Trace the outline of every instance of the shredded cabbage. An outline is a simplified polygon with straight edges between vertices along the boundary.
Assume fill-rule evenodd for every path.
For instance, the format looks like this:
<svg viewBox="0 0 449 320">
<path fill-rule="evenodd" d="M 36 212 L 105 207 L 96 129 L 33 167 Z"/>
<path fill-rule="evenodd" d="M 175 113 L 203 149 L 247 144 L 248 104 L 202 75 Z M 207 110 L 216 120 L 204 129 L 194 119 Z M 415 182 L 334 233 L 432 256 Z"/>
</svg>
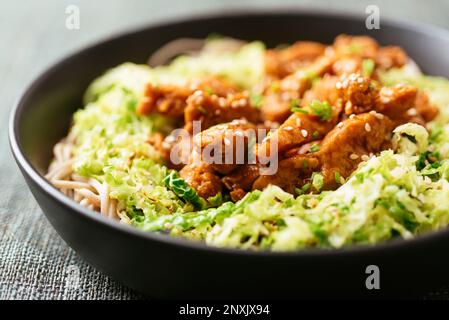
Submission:
<svg viewBox="0 0 449 320">
<path fill-rule="evenodd" d="M 432 101 L 440 106 L 441 112 L 437 120 L 430 124 L 431 132 L 416 124 L 405 124 L 395 129 L 393 141 L 395 151 L 387 150 L 363 163 L 344 184 L 334 191 L 324 191 L 319 194 L 302 194 L 296 197 L 275 186 L 270 186 L 262 191 L 252 191 L 237 203 L 223 202 L 221 195 L 211 199 L 202 199 L 173 171 L 167 169 L 159 155 L 146 141 L 152 132 L 171 130 L 172 122 L 160 116 L 139 117 L 135 112 L 136 105 L 147 82 L 161 83 L 165 82 L 183 84 L 189 77 L 207 74 L 217 75 L 243 88 L 252 88 L 263 76 L 264 46 L 254 41 L 237 52 L 224 54 L 219 57 L 207 53 L 194 57 L 180 57 L 168 66 L 155 68 L 127 63 L 111 70 L 91 84 L 85 95 L 86 107 L 75 114 L 72 132 L 76 140 L 73 169 L 79 174 L 108 184 L 111 196 L 119 201 L 119 207 L 133 225 L 147 232 L 168 232 L 172 235 L 200 240 L 214 246 L 273 250 L 277 251 L 296 250 L 312 246 L 338 248 L 350 244 L 372 244 L 395 237 L 409 238 L 428 230 L 434 230 L 447 226 L 449 222 L 449 110 L 449 81 L 441 78 L 429 77 L 402 68 L 382 73 L 381 81 L 386 84 L 405 82 L 411 83 L 427 91 Z M 312 182 L 315 189 L 320 190 L 323 176 L 316 173 Z"/>
</svg>

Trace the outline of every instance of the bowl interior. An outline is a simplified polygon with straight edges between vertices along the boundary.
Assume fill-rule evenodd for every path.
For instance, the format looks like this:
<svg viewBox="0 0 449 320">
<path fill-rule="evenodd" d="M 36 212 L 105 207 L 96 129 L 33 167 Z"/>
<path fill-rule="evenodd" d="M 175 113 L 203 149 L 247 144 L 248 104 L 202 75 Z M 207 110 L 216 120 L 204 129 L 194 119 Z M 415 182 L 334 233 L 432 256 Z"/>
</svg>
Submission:
<svg viewBox="0 0 449 320">
<path fill-rule="evenodd" d="M 168 41 L 182 37 L 195 37 L 202 38 L 211 33 L 215 33 L 248 40 L 263 40 L 269 47 L 298 40 L 312 40 L 329 43 L 339 34 L 367 34 L 375 38 L 383 45 L 401 45 L 426 73 L 449 77 L 449 57 L 449 37 L 445 31 L 431 27 L 412 25 L 401 23 L 381 22 L 380 30 L 366 30 L 364 18 L 340 15 L 316 13 L 287 12 L 277 13 L 227 14 L 175 22 L 148 28 L 115 37 L 83 50 L 61 61 L 48 70 L 32 84 L 21 100 L 14 116 L 14 127 L 15 137 L 25 157 L 39 173 L 44 173 L 52 156 L 52 146 L 67 133 L 73 112 L 82 106 L 81 97 L 88 84 L 107 69 L 126 61 L 145 63 L 151 53 Z"/>
</svg>

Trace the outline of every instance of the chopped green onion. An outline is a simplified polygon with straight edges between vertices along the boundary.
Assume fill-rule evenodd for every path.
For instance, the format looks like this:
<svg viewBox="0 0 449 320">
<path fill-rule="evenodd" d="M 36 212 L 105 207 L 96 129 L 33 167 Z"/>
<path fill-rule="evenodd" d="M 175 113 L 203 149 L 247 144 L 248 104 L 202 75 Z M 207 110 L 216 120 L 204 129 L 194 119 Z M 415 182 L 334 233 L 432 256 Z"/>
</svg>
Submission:
<svg viewBox="0 0 449 320">
<path fill-rule="evenodd" d="M 253 106 L 257 108 L 260 108 L 262 106 L 263 102 L 263 96 L 260 94 L 255 93 L 251 93 L 250 96 L 250 101 Z"/>
<path fill-rule="evenodd" d="M 320 150 L 320 146 L 317 144 L 313 144 L 315 145 L 312 145 L 310 149 L 312 153 L 313 152 L 316 152 Z"/>
<path fill-rule="evenodd" d="M 371 59 L 364 59 L 362 63 L 362 72 L 364 76 L 369 77 L 373 74 L 375 66 L 375 64 L 373 60 Z"/>
<path fill-rule="evenodd" d="M 310 109 L 311 108 L 315 115 L 319 117 L 321 121 L 325 121 L 331 119 L 332 115 L 332 108 L 327 101 L 322 102 L 318 100 L 314 100 L 309 105 Z"/>
<path fill-rule="evenodd" d="M 318 191 L 320 191 L 322 188 L 324 184 L 324 176 L 317 172 L 314 172 L 312 175 L 312 186 Z"/>
<path fill-rule="evenodd" d="M 337 184 L 341 184 L 341 179 L 342 179 L 341 175 L 337 170 L 334 175 L 335 179 L 335 181 Z"/>
<path fill-rule="evenodd" d="M 208 113 L 206 109 L 204 107 L 200 106 L 199 105 L 198 109 L 202 114 L 207 115 Z"/>
</svg>

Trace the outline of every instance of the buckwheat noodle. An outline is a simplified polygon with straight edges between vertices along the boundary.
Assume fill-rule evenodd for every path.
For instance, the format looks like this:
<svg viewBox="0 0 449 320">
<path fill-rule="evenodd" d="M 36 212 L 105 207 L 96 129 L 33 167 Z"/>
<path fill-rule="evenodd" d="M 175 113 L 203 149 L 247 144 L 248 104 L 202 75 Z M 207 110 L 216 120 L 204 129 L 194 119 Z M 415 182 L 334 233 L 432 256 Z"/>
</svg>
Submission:
<svg viewBox="0 0 449 320">
<path fill-rule="evenodd" d="M 56 187 L 63 193 L 85 207 L 92 210 L 97 211 L 102 215 L 109 218 L 121 220 L 122 222 L 129 223 L 129 219 L 126 215 L 122 208 L 119 208 L 118 201 L 110 196 L 109 187 L 105 182 L 102 183 L 93 178 L 87 178 L 78 174 L 73 171 L 73 151 L 75 144 L 75 136 L 70 132 L 69 135 L 56 144 L 53 149 L 54 158 L 49 167 L 48 172 L 45 177 Z"/>
</svg>

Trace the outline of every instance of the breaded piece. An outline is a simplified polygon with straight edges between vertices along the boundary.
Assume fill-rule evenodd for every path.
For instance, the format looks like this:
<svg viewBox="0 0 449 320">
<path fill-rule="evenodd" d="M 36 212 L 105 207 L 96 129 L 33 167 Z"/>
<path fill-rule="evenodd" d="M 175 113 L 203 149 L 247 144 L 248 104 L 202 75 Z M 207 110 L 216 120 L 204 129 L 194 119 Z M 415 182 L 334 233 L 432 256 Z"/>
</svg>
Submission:
<svg viewBox="0 0 449 320">
<path fill-rule="evenodd" d="M 289 157 L 282 160 L 279 163 L 278 171 L 273 175 L 260 176 L 253 184 L 253 188 L 262 190 L 270 184 L 276 185 L 282 188 L 287 192 L 294 193 L 295 188 L 301 187 L 307 182 L 311 181 L 312 172 L 320 172 L 324 178 L 323 190 L 335 189 L 340 182 L 335 179 L 336 175 L 346 179 L 357 167 L 362 160 L 368 158 L 370 154 L 374 154 L 379 152 L 384 149 L 389 147 L 391 133 L 394 127 L 393 122 L 385 116 L 380 116 L 376 113 L 372 112 L 354 116 L 343 121 L 341 125 L 337 126 L 331 131 L 326 136 L 319 144 L 319 150 L 315 152 L 308 152 L 298 148 L 298 154 L 288 153 Z"/>
<path fill-rule="evenodd" d="M 215 173 L 213 169 L 209 164 L 202 162 L 193 162 L 183 167 L 180 173 L 181 178 L 185 180 L 191 187 L 195 189 L 199 196 L 206 199 L 215 195 L 222 191 L 222 183 L 220 177 Z"/>
<path fill-rule="evenodd" d="M 236 119 L 244 119 L 257 124 L 259 117 L 259 111 L 251 105 L 248 94 L 244 92 L 233 94 L 229 94 L 225 97 L 220 97 L 216 95 L 211 95 L 202 90 L 196 90 L 187 100 L 187 106 L 184 113 L 185 125 L 185 129 L 192 134 L 194 130 L 194 121 L 201 122 L 201 131 L 218 124 L 229 122 Z"/>
<path fill-rule="evenodd" d="M 234 201 L 238 201 L 248 192 L 252 190 L 253 182 L 259 177 L 260 173 L 260 166 L 256 164 L 246 164 L 239 167 L 235 170 L 221 179 L 224 185 L 230 192 L 231 199 Z"/>
<path fill-rule="evenodd" d="M 265 69 L 267 74 L 278 78 L 282 78 L 293 72 L 299 68 L 308 65 L 321 55 L 323 55 L 326 47 L 325 45 L 317 42 L 307 41 L 298 41 L 292 45 L 282 49 L 275 49 L 267 50 L 265 58 Z"/>
<path fill-rule="evenodd" d="M 191 80 L 186 86 L 166 85 L 160 85 L 156 86 L 150 83 L 146 84 L 144 95 L 137 107 L 137 113 L 141 115 L 147 115 L 153 113 L 157 113 L 176 118 L 182 118 L 187 104 L 187 98 L 197 90 L 203 90 L 211 94 L 223 97 L 237 92 L 234 87 L 223 81 L 211 76 L 208 76 Z"/>
<path fill-rule="evenodd" d="M 193 141 L 194 151 L 209 159 L 201 159 L 210 164 L 215 171 L 221 174 L 228 174 L 240 165 L 247 163 L 249 158 L 248 149 L 248 145 L 252 139 L 255 141 L 257 133 L 256 126 L 245 120 L 234 120 L 233 122 L 213 126 L 194 136 Z"/>
</svg>

